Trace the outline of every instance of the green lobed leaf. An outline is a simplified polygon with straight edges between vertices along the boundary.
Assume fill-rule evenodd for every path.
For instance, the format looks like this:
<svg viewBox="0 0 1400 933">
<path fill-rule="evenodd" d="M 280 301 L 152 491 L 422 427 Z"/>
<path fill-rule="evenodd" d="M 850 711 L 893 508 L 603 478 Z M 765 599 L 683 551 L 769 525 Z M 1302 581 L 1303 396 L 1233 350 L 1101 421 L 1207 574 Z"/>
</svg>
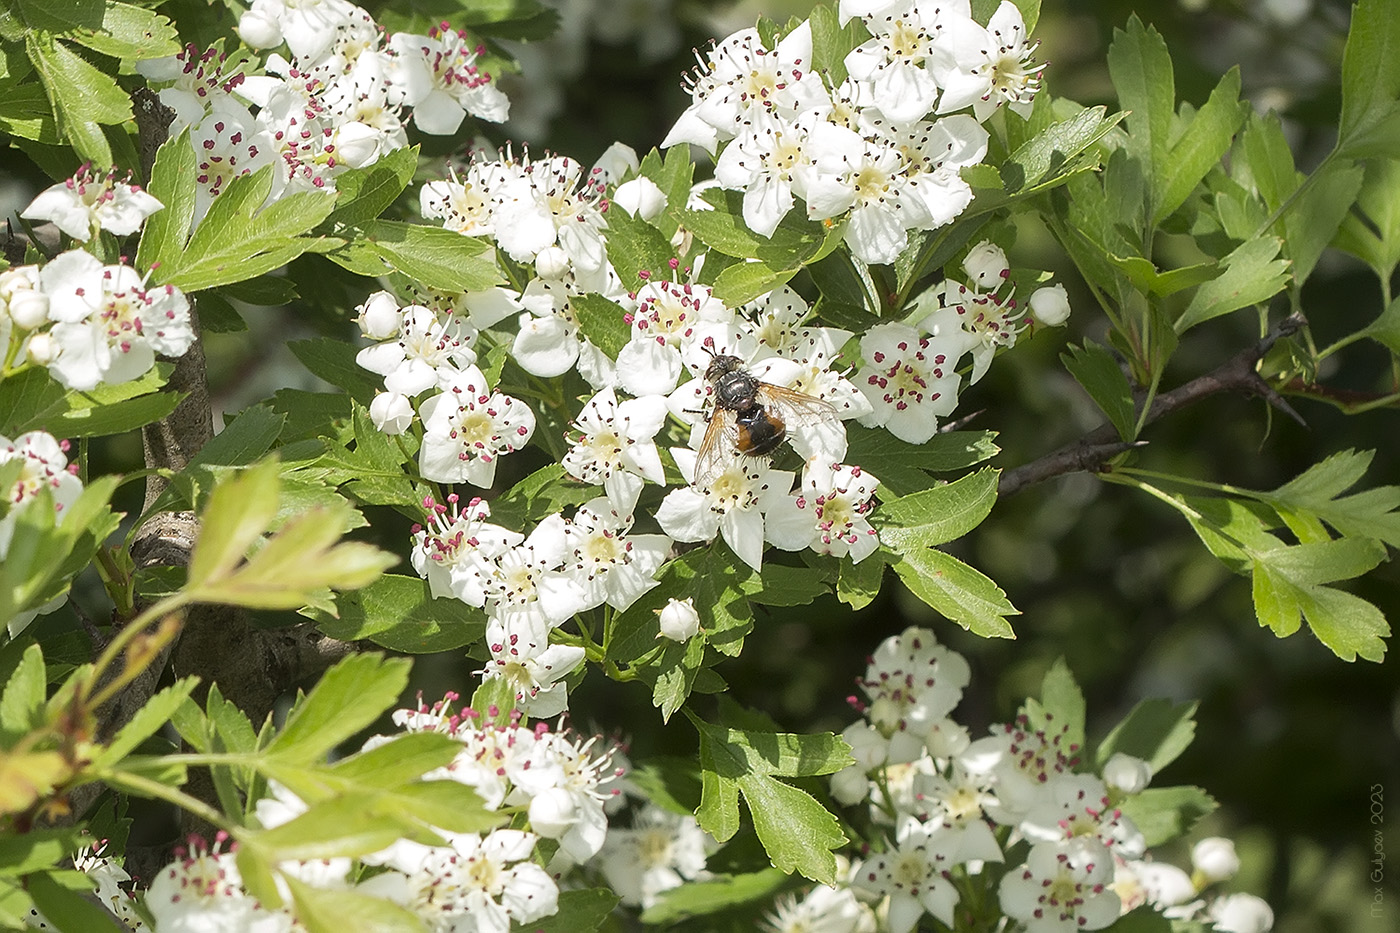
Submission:
<svg viewBox="0 0 1400 933">
<path fill-rule="evenodd" d="M 331 225 L 352 225 L 364 223 L 377 217 L 394 202 L 410 183 L 418 163 L 419 146 L 397 148 L 370 165 L 362 168 L 352 168 L 336 176 L 336 203 L 325 222 Z"/>
<path fill-rule="evenodd" d="M 1175 105 L 1174 68 L 1165 42 L 1154 26 L 1145 26 L 1134 13 L 1123 30 L 1115 29 L 1108 55 L 1109 73 L 1123 110 L 1127 111 L 1128 152 L 1139 160 L 1156 177 L 1165 172 Z"/>
<path fill-rule="evenodd" d="M 761 900 L 766 902 L 789 883 L 789 875 L 774 868 L 739 875 L 720 875 L 704 881 L 693 882 L 662 892 L 656 902 L 644 910 L 640 918 L 643 923 L 659 926 L 674 924 L 692 917 L 704 916 Z"/>
<path fill-rule="evenodd" d="M 770 237 L 765 238 L 749 230 L 742 220 L 742 193 L 714 189 L 705 196 L 716 209 L 697 211 L 683 209 L 673 213 L 682 225 L 708 246 L 717 251 L 741 259 L 757 259 L 775 270 L 796 269 L 808 261 L 816 261 L 827 243 L 829 231 L 822 223 L 802 219 L 795 213 L 789 213 Z"/>
<path fill-rule="evenodd" d="M 17 85 L 0 79 L 0 130 L 20 139 L 29 140 L 50 146 L 57 146 L 61 140 L 51 104 L 41 84 L 34 82 Z"/>
<path fill-rule="evenodd" d="M 942 484 L 914 494 L 882 503 L 877 516 L 880 522 L 879 534 L 881 543 L 895 553 L 902 554 L 928 548 L 954 540 L 968 533 L 985 519 L 996 501 L 999 470 L 987 468 L 965 476 L 951 483 Z"/>
<path fill-rule="evenodd" d="M 317 888 L 304 883 L 289 873 L 281 876 L 289 888 L 297 919 L 309 933 L 382 933 L 390 930 L 405 933 L 422 933 L 428 929 L 418 915 L 385 899 L 350 890 Z"/>
<path fill-rule="evenodd" d="M 1347 450 L 1332 455 L 1271 492 L 1244 492 L 1252 497 L 1277 509 L 1308 513 L 1326 522 L 1343 535 L 1375 538 L 1400 549 L 1400 486 L 1383 486 L 1346 496 L 1340 495 L 1358 482 L 1370 466 L 1374 452 Z"/>
<path fill-rule="evenodd" d="M 339 595 L 336 602 L 338 618 L 321 609 L 307 609 L 304 613 L 316 622 L 317 628 L 328 636 L 346 641 L 367 640 L 391 650 L 414 654 L 436 653 L 462 647 L 479 641 L 484 631 L 485 617 L 483 613 L 455 599 L 433 599 L 426 581 L 418 577 L 384 574 L 364 588 Z"/>
<path fill-rule="evenodd" d="M 775 270 L 760 262 L 738 262 L 724 269 L 713 282 L 714 295 L 730 307 L 737 307 L 764 295 L 776 288 L 787 283 L 799 271 L 800 267 Z"/>
<path fill-rule="evenodd" d="M 1053 663 L 1042 680 L 1040 701 L 1028 699 L 1025 705 L 1035 728 L 1039 731 L 1043 721 L 1044 731 L 1057 737 L 1061 748 L 1069 752 L 1082 751 L 1085 739 L 1085 727 L 1086 707 L 1083 695 L 1062 656 Z"/>
<path fill-rule="evenodd" d="M 190 292 L 250 279 L 279 268 L 309 250 L 318 248 L 318 238 L 303 236 L 321 223 L 335 207 L 335 195 L 325 191 L 308 191 L 293 193 L 263 206 L 270 192 L 273 166 L 267 166 L 254 173 L 233 178 L 212 203 L 183 250 L 154 272 L 158 280 Z"/>
<path fill-rule="evenodd" d="M 110 767 L 135 750 L 144 741 L 164 726 L 184 703 L 198 684 L 198 678 L 186 677 L 161 690 L 151 697 L 102 749 L 94 758 L 93 765 L 97 767 Z"/>
<path fill-rule="evenodd" d="M 289 349 L 310 372 L 333 385 L 346 391 L 355 401 L 367 406 L 372 402 L 379 385 L 375 376 L 362 368 L 355 361 L 357 349 L 345 341 L 327 337 L 296 340 L 288 342 Z"/>
<path fill-rule="evenodd" d="M 1151 787 L 1121 802 L 1120 808 L 1142 832 L 1150 848 L 1184 835 L 1203 817 L 1214 811 L 1218 804 L 1204 791 L 1191 785 L 1163 788 Z"/>
<path fill-rule="evenodd" d="M 911 592 L 928 605 L 963 627 L 982 637 L 1014 637 L 1014 632 L 1004 617 L 1020 613 L 1007 599 L 1004 592 L 989 578 L 951 555 L 932 548 L 914 548 L 890 562 Z"/>
<path fill-rule="evenodd" d="M 629 214 L 620 208 L 615 207 L 607 214 L 606 250 L 609 259 L 625 287 L 635 290 L 645 281 L 637 274 L 645 270 L 652 280 L 671 280 L 674 275 L 669 265 L 675 254 L 667 236 L 650 222 Z"/>
<path fill-rule="evenodd" d="M 1364 148 L 1370 135 L 1382 131 L 1395 115 L 1395 104 L 1400 94 L 1400 21 L 1390 0 L 1361 0 L 1354 5 L 1341 70 L 1342 99 L 1338 145 L 1338 152 Z"/>
<path fill-rule="evenodd" d="M 1369 264 L 1381 280 L 1388 281 L 1400 261 L 1400 161 L 1389 159 L 1375 159 L 1365 163 L 1363 183 L 1356 199 L 1356 210 L 1349 212 L 1331 245 L 1346 250 Z M 1387 331 L 1392 339 L 1388 342 L 1373 332 L 1371 336 L 1387 345 L 1393 353 L 1400 353 L 1400 321 L 1395 321 Z M 1389 312 L 1397 316 L 1400 312 Z"/>
<path fill-rule="evenodd" d="M 433 732 L 418 732 L 398 735 L 384 743 L 341 759 L 331 765 L 330 770 L 336 779 L 365 787 L 388 787 L 410 782 L 437 768 L 444 767 L 462 750 L 462 743 L 448 734 Z"/>
<path fill-rule="evenodd" d="M 162 145 L 157 153 L 147 191 L 163 203 L 163 208 L 147 218 L 142 230 L 136 260 L 137 267 L 156 273 L 166 266 L 178 263 L 191 229 L 196 203 L 196 185 L 195 181 L 197 158 L 189 139 L 189 130 L 185 129 Z"/>
<path fill-rule="evenodd" d="M 499 284 L 502 280 L 493 260 L 490 246 L 483 240 L 465 236 L 443 228 L 377 219 L 354 226 L 342 232 L 346 242 L 326 254 L 327 258 L 357 274 L 376 277 L 398 271 L 423 286 L 454 292 L 481 291 Z"/>
<path fill-rule="evenodd" d="M 31 644 L 23 650 L 20 660 L 6 682 L 0 698 L 0 747 L 11 748 L 23 735 L 42 726 L 45 702 L 47 698 L 47 683 L 46 666 L 39 644 Z"/>
<path fill-rule="evenodd" d="M 1039 192 L 1044 190 L 1076 165 L 1076 158 L 1094 146 L 1124 118 L 1125 114 L 1116 114 L 1111 118 L 1106 116 L 1106 107 L 1098 106 L 1081 110 L 1068 119 L 1054 123 L 1018 147 L 998 169 L 1000 187 L 1008 194 Z"/>
<path fill-rule="evenodd" d="M 957 431 L 935 434 L 926 444 L 916 445 L 901 441 L 882 429 L 865 428 L 853 422 L 847 422 L 848 461 L 859 464 L 879 479 L 883 489 L 897 496 L 905 496 L 928 488 L 934 482 L 929 474 L 963 470 L 993 457 L 1000 451 L 994 442 L 997 433 L 988 431 Z"/>
<path fill-rule="evenodd" d="M 54 109 L 59 132 L 69 140 L 80 155 L 102 168 L 112 165 L 111 149 L 99 125 L 117 125 L 132 119 L 130 100 L 113 79 L 72 50 L 46 33 L 28 32 L 25 37 L 26 45 Z"/>
<path fill-rule="evenodd" d="M 1330 244 L 1355 202 L 1364 180 L 1364 169 L 1361 165 L 1332 164 L 1318 169 L 1318 175 L 1311 185 L 1293 204 L 1284 218 L 1287 252 L 1293 263 L 1293 276 L 1299 288 L 1309 278 L 1322 253 Z"/>
<path fill-rule="evenodd" d="M 580 332 L 595 346 L 614 359 L 631 338 L 632 328 L 627 319 L 628 313 L 618 304 L 596 292 L 570 298 L 570 304 L 578 319 Z"/>
<path fill-rule="evenodd" d="M 1200 286 L 1186 309 L 1174 324 L 1175 333 L 1181 334 L 1196 325 L 1247 306 L 1263 303 L 1289 284 L 1288 261 L 1275 258 L 1284 244 L 1279 238 L 1266 236 L 1247 241 L 1222 260 L 1225 269 L 1220 276 Z"/>
<path fill-rule="evenodd" d="M 1086 338 L 1082 347 L 1071 346 L 1060 357 L 1066 368 L 1105 414 L 1123 440 L 1135 439 L 1136 415 L 1132 387 L 1118 362 L 1109 351 Z"/>
<path fill-rule="evenodd" d="M 796 872 L 818 883 L 835 884 L 837 865 L 833 851 L 849 841 L 840 828 L 836 817 L 806 792 L 762 774 L 748 774 L 736 779 L 752 818 L 757 835 L 775 868 L 786 873 Z"/>
<path fill-rule="evenodd" d="M 1178 209 L 1210 170 L 1220 162 L 1250 112 L 1248 104 L 1239 100 L 1241 81 L 1239 69 L 1236 65 L 1224 76 L 1172 146 L 1161 172 L 1153 176 L 1154 223 L 1159 224 Z"/>
<path fill-rule="evenodd" d="M 170 415 L 189 393 L 163 392 L 103 405 L 72 409 L 47 421 L 45 429 L 56 436 L 72 438 L 105 436 L 125 433 L 155 422 Z M 81 398 L 70 396 L 69 403 L 81 402 Z"/>
<path fill-rule="evenodd" d="M 840 561 L 836 585 L 836 594 L 839 601 L 849 606 L 854 610 L 859 610 L 870 604 L 878 594 L 882 586 L 886 562 L 883 554 L 877 551 L 858 563 L 847 560 Z"/>
<path fill-rule="evenodd" d="M 378 653 L 365 653 L 348 657 L 330 668 L 307 696 L 293 706 L 284 726 L 268 746 L 268 753 L 293 761 L 308 762 L 317 760 L 343 741 L 374 722 L 381 714 L 393 706 L 406 686 L 411 663 L 406 659 L 386 659 Z"/>
<path fill-rule="evenodd" d="M 189 587 L 196 588 L 207 582 L 218 582 L 231 573 L 276 516 L 279 484 L 277 463 L 268 461 L 217 484 L 202 513 L 200 534 L 189 564 Z"/>
<path fill-rule="evenodd" d="M 96 28 L 81 25 L 66 31 L 63 37 L 105 55 L 127 62 L 132 62 L 175 55 L 182 49 L 179 36 L 168 18 L 135 5 L 107 0 L 101 5 L 102 13 L 100 26 Z"/>
<path fill-rule="evenodd" d="M 527 924 L 512 924 L 512 933 L 591 933 L 601 928 L 611 915 L 619 900 L 616 894 L 605 887 L 559 891 L 558 910 L 553 914 Z M 688 884 L 686 888 L 695 886 Z"/>
<path fill-rule="evenodd" d="M 61 829 L 45 828 L 32 828 L 24 833 L 6 833 L 0 836 L 0 877 L 12 877 L 26 875 L 58 864 L 81 846 L 81 830 L 75 826 Z"/>
<path fill-rule="evenodd" d="M 1095 763 L 1099 770 L 1117 752 L 1145 760 L 1152 767 L 1154 774 L 1159 773 L 1185 750 L 1194 739 L 1196 703 L 1176 704 L 1167 699 L 1151 698 L 1141 701 L 1112 729 L 1096 750 Z"/>
<path fill-rule="evenodd" d="M 663 723 L 667 723 L 689 696 L 705 659 L 705 639 L 697 635 L 684 643 L 666 640 L 661 655 L 654 664 L 656 674 L 653 688 L 652 703 L 661 713 Z"/>
</svg>

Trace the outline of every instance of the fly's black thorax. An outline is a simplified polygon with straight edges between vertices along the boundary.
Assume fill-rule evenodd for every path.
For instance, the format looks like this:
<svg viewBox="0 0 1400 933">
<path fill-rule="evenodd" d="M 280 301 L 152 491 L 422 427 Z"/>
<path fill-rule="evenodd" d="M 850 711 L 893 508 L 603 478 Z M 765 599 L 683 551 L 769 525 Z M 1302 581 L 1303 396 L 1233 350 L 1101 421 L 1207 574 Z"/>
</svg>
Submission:
<svg viewBox="0 0 1400 933">
<path fill-rule="evenodd" d="M 757 398 L 760 383 L 755 377 L 741 370 L 735 370 L 724 373 L 715 382 L 715 402 L 719 407 L 733 411 L 742 416 L 750 413 L 760 408 Z"/>
</svg>

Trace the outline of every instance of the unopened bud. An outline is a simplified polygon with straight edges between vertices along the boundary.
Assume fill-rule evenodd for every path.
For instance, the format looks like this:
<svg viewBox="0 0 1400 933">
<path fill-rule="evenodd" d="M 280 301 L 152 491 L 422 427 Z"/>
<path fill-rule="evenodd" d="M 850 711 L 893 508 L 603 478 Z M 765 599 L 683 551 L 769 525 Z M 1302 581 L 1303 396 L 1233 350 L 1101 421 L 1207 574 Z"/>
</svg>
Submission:
<svg viewBox="0 0 1400 933">
<path fill-rule="evenodd" d="M 1066 291 L 1062 284 L 1043 287 L 1033 292 L 1028 301 L 1031 313 L 1038 323 L 1047 326 L 1058 326 L 1064 323 L 1070 315 L 1070 307 Z"/>
<path fill-rule="evenodd" d="M 1004 251 L 989 240 L 984 240 L 972 247 L 964 261 L 964 268 L 971 280 L 980 288 L 990 291 L 995 291 L 1006 277 L 1009 270 L 1008 260 Z"/>
<path fill-rule="evenodd" d="M 683 601 L 671 598 L 666 607 L 658 611 L 660 630 L 660 635 L 678 642 L 684 642 L 698 633 L 700 620 L 692 599 L 688 598 Z"/>
<path fill-rule="evenodd" d="M 375 340 L 387 340 L 399 335 L 401 320 L 400 306 L 393 294 L 384 289 L 371 295 L 359 308 L 356 320 L 365 336 Z"/>
<path fill-rule="evenodd" d="M 1193 866 L 1200 875 L 1209 882 L 1219 882 L 1233 877 L 1239 871 L 1240 863 L 1232 841 L 1222 837 L 1212 837 L 1199 841 L 1192 849 L 1191 858 Z"/>
<path fill-rule="evenodd" d="M 391 392 L 383 392 L 376 395 L 370 405 L 369 412 L 372 421 L 377 429 L 387 435 L 398 435 L 403 433 L 411 423 L 414 416 L 414 411 L 411 401 L 402 394 Z"/>
</svg>

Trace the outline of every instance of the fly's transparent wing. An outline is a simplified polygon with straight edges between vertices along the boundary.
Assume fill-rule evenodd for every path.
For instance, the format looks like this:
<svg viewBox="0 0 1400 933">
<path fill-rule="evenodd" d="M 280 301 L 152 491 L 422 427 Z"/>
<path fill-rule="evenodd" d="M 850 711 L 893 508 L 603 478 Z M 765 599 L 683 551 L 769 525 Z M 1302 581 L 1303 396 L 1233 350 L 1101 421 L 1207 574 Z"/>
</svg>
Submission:
<svg viewBox="0 0 1400 933">
<path fill-rule="evenodd" d="M 785 423 L 792 446 L 805 458 L 819 455 L 822 459 L 839 463 L 846 456 L 846 432 L 835 406 L 820 398 L 773 384 L 761 383 L 758 392 L 759 401 Z"/>
<path fill-rule="evenodd" d="M 694 485 L 698 488 L 708 487 L 737 456 L 738 431 L 735 414 L 732 410 L 714 407 L 697 455 L 694 478 Z"/>
</svg>

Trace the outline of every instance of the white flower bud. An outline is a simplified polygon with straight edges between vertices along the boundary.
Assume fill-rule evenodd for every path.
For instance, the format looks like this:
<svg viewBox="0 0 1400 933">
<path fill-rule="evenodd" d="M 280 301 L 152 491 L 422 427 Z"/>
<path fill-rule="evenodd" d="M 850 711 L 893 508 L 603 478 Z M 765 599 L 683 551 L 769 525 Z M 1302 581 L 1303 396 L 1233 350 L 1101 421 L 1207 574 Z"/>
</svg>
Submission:
<svg viewBox="0 0 1400 933">
<path fill-rule="evenodd" d="M 658 611 L 660 630 L 658 637 L 665 637 L 680 642 L 685 642 L 698 632 L 700 619 L 690 597 L 682 601 L 671 598 L 666 607 Z"/>
<path fill-rule="evenodd" d="M 1148 900 L 1157 908 L 1166 908 L 1184 904 L 1196 895 L 1197 889 L 1185 871 L 1170 863 L 1157 861 L 1151 862 L 1132 862 L 1132 869 L 1146 892 Z"/>
<path fill-rule="evenodd" d="M 1124 794 L 1137 794 L 1150 783 L 1153 776 L 1153 770 L 1149 763 L 1141 759 L 1121 753 L 1115 753 L 1105 764 L 1102 774 L 1103 779 L 1109 787 Z"/>
<path fill-rule="evenodd" d="M 1001 285 L 1010 270 L 1005 252 L 989 240 L 984 240 L 972 247 L 964 261 L 964 268 L 971 280 L 980 288 L 994 291 Z"/>
<path fill-rule="evenodd" d="M 380 131 L 360 122 L 347 122 L 339 125 L 335 131 L 335 146 L 334 153 L 339 161 L 353 168 L 362 168 L 376 162 L 380 153 L 380 143 L 385 137 Z"/>
<path fill-rule="evenodd" d="M 38 365 L 46 366 L 52 362 L 57 355 L 59 349 L 48 332 L 33 334 L 25 346 L 25 349 L 28 359 Z"/>
<path fill-rule="evenodd" d="M 549 281 L 559 281 L 570 271 L 571 265 L 568 254 L 556 244 L 543 249 L 536 255 L 535 262 L 536 274 L 542 279 Z"/>
<path fill-rule="evenodd" d="M 870 782 L 864 770 L 856 765 L 851 765 L 833 774 L 830 780 L 830 791 L 833 798 L 838 802 L 846 806 L 855 805 L 866 798 L 870 791 Z"/>
<path fill-rule="evenodd" d="M 608 183 L 617 183 L 629 173 L 637 171 L 640 164 L 637 154 L 633 148 L 621 142 L 614 142 L 602 155 L 595 164 L 594 169 L 602 174 Z"/>
<path fill-rule="evenodd" d="M 365 336 L 375 340 L 386 340 L 399 336 L 401 321 L 400 307 L 397 300 L 390 292 L 382 290 L 371 295 L 359 308 L 356 320 Z"/>
<path fill-rule="evenodd" d="M 270 49 L 278 46 L 284 41 L 281 26 L 276 18 L 270 16 L 265 12 L 255 8 L 241 15 L 236 31 L 245 44 L 254 49 Z"/>
<path fill-rule="evenodd" d="M 543 790 L 531 799 L 528 812 L 531 829 L 544 838 L 558 839 L 565 835 L 572 826 L 577 823 L 580 815 L 574 796 L 563 788 L 556 787 Z"/>
<path fill-rule="evenodd" d="M 376 395 L 369 408 L 370 417 L 378 430 L 387 435 L 401 435 L 413 421 L 414 410 L 409 399 L 402 394 L 391 392 L 384 392 Z"/>
<path fill-rule="evenodd" d="M 660 215 L 665 208 L 667 203 L 665 194 L 657 185 L 648 178 L 642 176 L 620 185 L 616 190 L 611 202 L 620 207 L 630 215 L 637 216 L 649 221 Z"/>
<path fill-rule="evenodd" d="M 1046 326 L 1058 326 L 1064 323 L 1070 315 L 1070 307 L 1066 291 L 1063 285 L 1057 285 L 1043 287 L 1033 292 L 1029 299 L 1030 312 L 1039 323 Z"/>
<path fill-rule="evenodd" d="M 1267 933 L 1273 928 L 1274 918 L 1272 910 L 1265 901 L 1253 895 L 1242 893 L 1236 893 L 1219 898 L 1211 906 L 1209 912 L 1214 922 L 1214 929 L 1223 933 Z"/>
<path fill-rule="evenodd" d="M 1211 837 L 1198 842 L 1192 849 L 1191 858 L 1193 866 L 1208 882 L 1219 882 L 1233 877 L 1239 871 L 1240 863 L 1232 841 L 1222 837 Z"/>
<path fill-rule="evenodd" d="M 32 330 L 41 326 L 48 320 L 49 298 L 44 293 L 36 290 L 18 292 L 9 300 L 9 315 L 17 327 L 26 330 Z"/>
</svg>

